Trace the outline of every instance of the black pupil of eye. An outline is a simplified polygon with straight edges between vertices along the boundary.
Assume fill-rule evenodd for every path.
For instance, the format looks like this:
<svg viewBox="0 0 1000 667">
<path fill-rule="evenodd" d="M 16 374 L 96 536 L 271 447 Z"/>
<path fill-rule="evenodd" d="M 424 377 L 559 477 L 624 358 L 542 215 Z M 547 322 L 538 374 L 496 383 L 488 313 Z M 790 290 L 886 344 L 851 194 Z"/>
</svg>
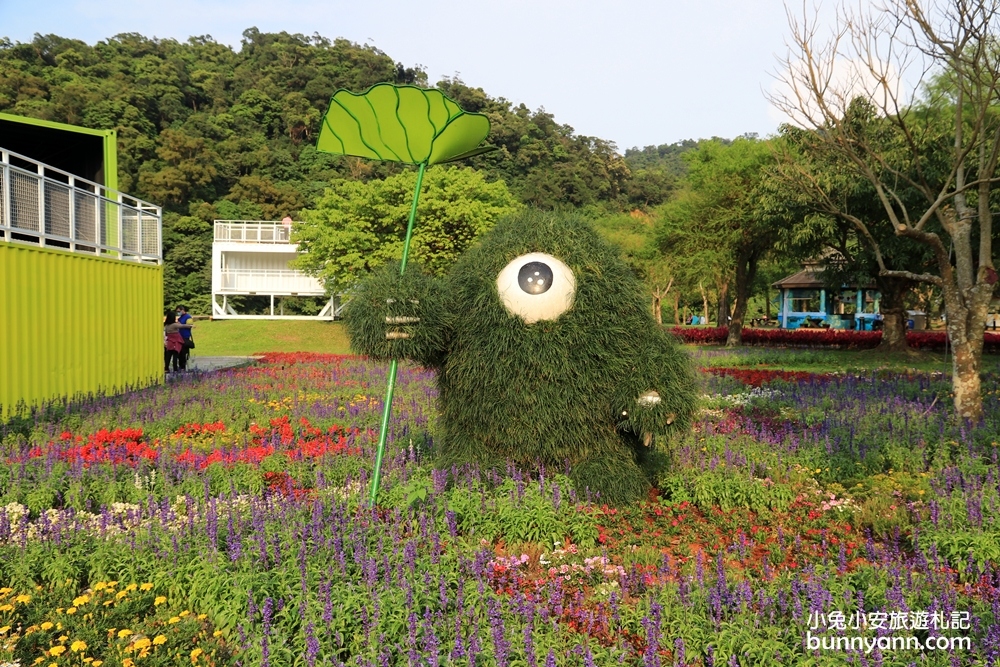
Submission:
<svg viewBox="0 0 1000 667">
<path fill-rule="evenodd" d="M 526 293 L 535 295 L 544 293 L 550 288 L 553 281 L 553 273 L 550 267 L 546 264 L 542 262 L 529 262 L 520 269 L 518 277 L 518 283 L 521 289 Z"/>
</svg>

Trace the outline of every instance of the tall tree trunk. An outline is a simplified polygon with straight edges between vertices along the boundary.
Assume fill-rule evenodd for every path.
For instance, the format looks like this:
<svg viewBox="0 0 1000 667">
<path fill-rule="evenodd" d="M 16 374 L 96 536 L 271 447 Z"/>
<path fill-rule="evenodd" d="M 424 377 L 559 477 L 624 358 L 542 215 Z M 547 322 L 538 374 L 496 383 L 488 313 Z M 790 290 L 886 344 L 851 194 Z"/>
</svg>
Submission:
<svg viewBox="0 0 1000 667">
<path fill-rule="evenodd" d="M 720 283 L 718 287 L 719 299 L 717 313 L 717 317 L 718 327 L 727 326 L 730 315 L 729 292 L 729 284 L 727 280 L 725 283 Z"/>
<path fill-rule="evenodd" d="M 971 288 L 961 291 L 966 298 L 957 299 L 959 290 L 945 283 L 945 303 L 946 329 L 953 354 L 952 378 L 955 409 L 958 415 L 975 423 L 980 421 L 983 415 L 980 372 L 986 316 L 992 293 L 992 285 L 981 281 Z"/>
<path fill-rule="evenodd" d="M 675 325 L 681 325 L 680 300 L 680 295 L 679 291 L 675 291 L 673 297 L 673 301 L 674 321 Z"/>
<path fill-rule="evenodd" d="M 708 324 L 709 304 L 707 294 L 701 282 L 699 282 L 699 290 L 700 290 L 703 302 L 703 309 L 704 323 Z"/>
<path fill-rule="evenodd" d="M 726 344 L 727 347 L 737 347 L 742 345 L 742 329 L 748 303 L 750 286 L 755 278 L 758 262 L 758 251 L 754 249 L 748 249 L 741 252 L 737 255 L 735 289 L 736 293 L 735 304 L 731 321 L 729 327 Z"/>
<path fill-rule="evenodd" d="M 654 317 L 658 325 L 662 325 L 662 300 L 670 292 L 673 281 L 672 277 L 668 282 L 666 288 L 661 288 L 655 285 L 652 290 L 652 304 Z"/>
<path fill-rule="evenodd" d="M 765 316 L 766 320 L 770 321 L 771 317 L 770 287 L 769 285 L 765 285 Z"/>
<path fill-rule="evenodd" d="M 876 282 L 881 294 L 880 309 L 883 319 L 883 337 L 878 349 L 888 352 L 901 352 L 907 350 L 906 330 L 905 296 L 913 286 L 912 282 L 901 278 L 883 277 L 877 277 Z"/>
<path fill-rule="evenodd" d="M 987 312 L 998 278 L 997 273 L 993 267 L 990 247 L 992 214 L 988 206 L 990 192 L 988 180 L 980 184 L 979 219 L 981 234 L 985 232 L 985 238 L 980 238 L 979 271 L 973 270 L 972 227 L 972 213 L 966 205 L 964 193 L 956 195 L 956 211 L 944 210 L 943 222 L 952 239 L 955 256 L 955 263 L 953 267 L 942 243 L 935 247 L 945 305 L 948 335 L 953 349 L 953 388 L 956 414 L 977 424 L 983 417 L 980 370 Z"/>
</svg>

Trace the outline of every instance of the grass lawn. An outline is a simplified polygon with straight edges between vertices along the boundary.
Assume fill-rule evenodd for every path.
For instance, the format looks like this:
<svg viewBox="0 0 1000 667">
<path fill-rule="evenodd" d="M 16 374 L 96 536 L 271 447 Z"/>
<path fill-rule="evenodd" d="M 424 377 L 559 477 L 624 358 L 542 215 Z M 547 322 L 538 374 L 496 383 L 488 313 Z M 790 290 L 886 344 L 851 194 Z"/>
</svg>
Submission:
<svg viewBox="0 0 1000 667">
<path fill-rule="evenodd" d="M 286 320 L 200 320 L 195 322 L 194 335 L 196 343 L 195 356 L 245 356 L 266 352 L 312 352 L 342 354 L 350 353 L 349 342 L 341 322 Z"/>
</svg>

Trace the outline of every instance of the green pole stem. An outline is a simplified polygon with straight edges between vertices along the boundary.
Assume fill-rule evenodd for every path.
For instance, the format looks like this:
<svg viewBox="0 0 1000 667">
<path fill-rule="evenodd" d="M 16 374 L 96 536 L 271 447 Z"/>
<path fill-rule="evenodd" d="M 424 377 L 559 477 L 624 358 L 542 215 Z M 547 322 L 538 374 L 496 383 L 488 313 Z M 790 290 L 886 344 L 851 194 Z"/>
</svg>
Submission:
<svg viewBox="0 0 1000 667">
<path fill-rule="evenodd" d="M 378 443 L 370 493 L 370 505 L 375 506 L 379 489 L 381 474 L 381 469 L 387 437 L 395 382 L 397 374 L 398 360 L 394 358 L 391 362 Z M 426 162 L 421 162 L 419 167 L 414 195 L 405 237 L 400 269 L 400 275 L 404 274 L 408 258 L 409 250 L 422 182 L 426 167 Z"/>
</svg>

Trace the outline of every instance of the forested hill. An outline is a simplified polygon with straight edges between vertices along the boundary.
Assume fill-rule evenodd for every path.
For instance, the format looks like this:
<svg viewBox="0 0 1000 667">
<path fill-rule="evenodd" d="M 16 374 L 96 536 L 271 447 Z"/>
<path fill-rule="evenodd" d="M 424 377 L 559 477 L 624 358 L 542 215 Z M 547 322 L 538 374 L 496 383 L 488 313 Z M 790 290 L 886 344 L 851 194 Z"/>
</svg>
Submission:
<svg viewBox="0 0 1000 667">
<path fill-rule="evenodd" d="M 313 147 L 321 118 L 335 89 L 359 91 L 381 81 L 428 85 L 424 71 L 400 64 L 378 49 L 339 39 L 263 33 L 253 28 L 246 31 L 239 51 L 202 36 L 181 42 L 125 33 L 92 45 L 51 35 L 37 36 L 31 43 L 0 42 L 0 111 L 104 129 L 118 128 L 122 190 L 186 214 L 192 203 L 228 200 L 257 205 L 264 217 L 280 216 L 308 206 L 333 178 L 370 178 L 389 168 L 316 154 Z M 673 179 L 634 173 L 610 141 L 578 135 L 543 110 L 532 111 L 451 79 L 436 83 L 468 110 L 489 114 L 493 128 L 489 141 L 502 150 L 471 164 L 494 178 L 503 178 L 513 193 L 527 203 L 544 208 L 609 203 L 623 207 L 661 203 L 669 193 Z M 651 163 L 637 171 L 666 171 Z"/>
<path fill-rule="evenodd" d="M 124 33 L 92 45 L 52 35 L 36 37 L 29 44 L 0 40 L 0 111 L 94 128 L 118 130 L 120 189 L 164 207 L 167 299 L 208 298 L 211 219 L 216 218 L 278 219 L 312 206 L 334 180 L 379 178 L 399 167 L 317 153 L 314 147 L 320 122 L 332 95 L 339 87 L 359 92 L 380 81 L 428 85 L 426 74 L 418 67 L 407 67 L 376 48 L 317 36 L 263 33 L 254 28 L 245 31 L 239 51 L 203 36 L 181 42 Z M 678 161 L 671 159 L 626 160 L 609 141 L 579 135 L 543 110 L 532 111 L 450 78 L 435 84 L 469 111 L 483 112 L 491 118 L 492 131 L 488 141 L 501 149 L 468 162 L 492 180 L 502 179 L 520 201 L 542 208 L 593 206 L 622 210 L 656 205 L 666 200 L 676 184 Z"/>
</svg>

